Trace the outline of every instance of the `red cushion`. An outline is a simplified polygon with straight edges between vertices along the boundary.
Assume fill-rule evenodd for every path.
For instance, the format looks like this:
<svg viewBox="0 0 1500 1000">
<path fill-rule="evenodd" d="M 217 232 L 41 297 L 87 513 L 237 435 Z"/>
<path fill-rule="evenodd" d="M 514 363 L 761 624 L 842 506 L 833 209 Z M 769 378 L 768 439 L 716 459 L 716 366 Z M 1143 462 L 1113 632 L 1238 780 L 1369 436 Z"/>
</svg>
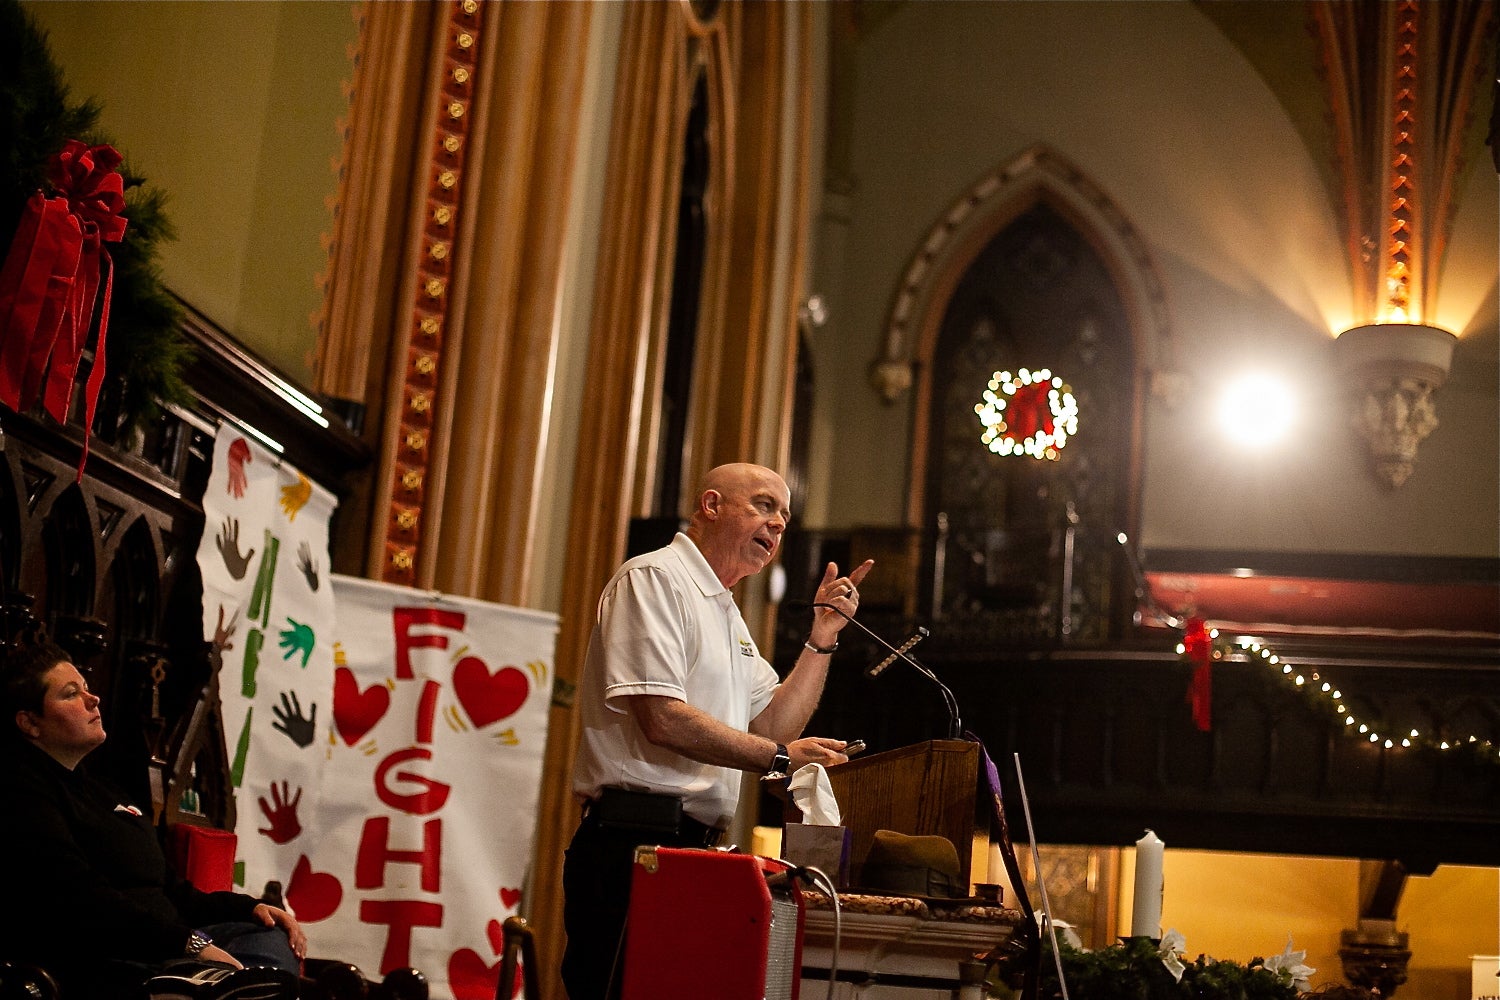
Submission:
<svg viewBox="0 0 1500 1000">
<path fill-rule="evenodd" d="M 199 889 L 206 892 L 231 890 L 237 838 L 233 832 L 213 828 L 180 823 L 173 827 L 173 842 L 178 873 Z"/>
</svg>

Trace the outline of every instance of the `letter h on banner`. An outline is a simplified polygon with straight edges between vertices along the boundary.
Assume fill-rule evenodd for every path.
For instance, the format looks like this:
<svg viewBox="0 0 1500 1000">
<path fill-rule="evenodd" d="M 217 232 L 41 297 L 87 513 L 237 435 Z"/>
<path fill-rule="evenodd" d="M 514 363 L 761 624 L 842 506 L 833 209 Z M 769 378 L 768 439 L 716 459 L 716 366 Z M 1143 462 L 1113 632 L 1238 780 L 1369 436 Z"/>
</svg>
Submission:
<svg viewBox="0 0 1500 1000">
<path fill-rule="evenodd" d="M 416 863 L 421 867 L 421 889 L 433 893 L 440 891 L 441 839 L 441 819 L 435 818 L 423 823 L 423 842 L 420 850 L 394 850 L 390 844 L 390 817 L 370 817 L 364 824 L 358 849 L 355 874 L 355 885 L 361 889 L 379 888 L 385 884 L 385 867 L 390 862 Z"/>
</svg>

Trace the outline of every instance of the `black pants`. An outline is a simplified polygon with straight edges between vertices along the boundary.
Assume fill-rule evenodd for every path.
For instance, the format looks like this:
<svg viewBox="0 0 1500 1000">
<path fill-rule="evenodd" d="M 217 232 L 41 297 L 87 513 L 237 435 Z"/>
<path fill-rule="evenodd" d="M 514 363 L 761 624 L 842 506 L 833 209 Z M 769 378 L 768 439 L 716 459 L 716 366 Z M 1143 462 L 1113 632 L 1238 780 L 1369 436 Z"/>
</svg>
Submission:
<svg viewBox="0 0 1500 1000">
<path fill-rule="evenodd" d="M 676 847 L 706 847 L 705 834 L 700 824 L 690 831 L 625 831 L 601 827 L 592 816 L 585 817 L 565 854 L 563 871 L 564 919 L 567 941 L 560 972 L 570 1000 L 618 1000 L 623 976 L 624 930 L 628 913 L 635 849 L 642 844 Z"/>
</svg>

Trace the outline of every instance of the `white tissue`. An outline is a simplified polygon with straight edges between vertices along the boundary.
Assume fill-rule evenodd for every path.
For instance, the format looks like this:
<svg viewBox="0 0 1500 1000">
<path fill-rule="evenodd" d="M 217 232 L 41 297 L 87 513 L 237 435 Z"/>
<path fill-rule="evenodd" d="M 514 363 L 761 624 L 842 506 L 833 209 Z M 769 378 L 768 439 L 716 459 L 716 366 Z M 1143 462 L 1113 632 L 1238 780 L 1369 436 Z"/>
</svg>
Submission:
<svg viewBox="0 0 1500 1000">
<path fill-rule="evenodd" d="M 821 764 L 809 763 L 795 772 L 790 781 L 789 786 L 793 801 L 802 814 L 804 824 L 811 825 L 837 826 L 841 824 L 841 813 L 825 768 Z"/>
</svg>

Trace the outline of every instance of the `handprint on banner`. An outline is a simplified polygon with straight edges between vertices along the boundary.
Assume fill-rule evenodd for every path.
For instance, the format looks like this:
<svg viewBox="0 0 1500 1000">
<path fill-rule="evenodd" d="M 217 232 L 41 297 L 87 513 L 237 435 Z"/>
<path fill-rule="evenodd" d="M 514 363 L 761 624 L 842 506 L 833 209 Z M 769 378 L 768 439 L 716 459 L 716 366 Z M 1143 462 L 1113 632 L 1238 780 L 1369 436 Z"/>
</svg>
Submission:
<svg viewBox="0 0 1500 1000">
<path fill-rule="evenodd" d="M 226 517 L 216 538 L 216 545 L 223 559 L 226 569 L 235 580 L 242 580 L 246 573 L 249 561 L 254 555 L 256 550 L 252 548 L 242 554 L 239 550 L 239 520 Z"/>
<path fill-rule="evenodd" d="M 295 912 L 298 920 L 303 923 L 320 921 L 332 915 L 338 908 L 342 900 L 342 884 L 336 876 L 330 873 L 314 871 L 308 857 L 304 854 L 298 859 L 285 892 L 286 901 Z"/>
<path fill-rule="evenodd" d="M 285 485 L 281 489 L 281 495 L 280 504 L 289 521 L 295 521 L 296 515 L 306 504 L 312 495 L 312 483 L 305 475 L 298 472 L 298 483 Z"/>
<path fill-rule="evenodd" d="M 298 568 L 303 575 L 312 591 L 317 592 L 320 584 L 319 575 L 319 567 L 317 562 L 313 557 L 310 544 L 305 540 L 300 543 L 298 554 Z"/>
<path fill-rule="evenodd" d="M 483 660 L 470 656 L 460 660 L 454 670 L 452 680 L 453 690 L 460 704 L 476 728 L 481 728 L 512 715 L 523 706 L 530 692 L 530 683 L 527 673 L 513 666 L 504 666 L 492 675 Z"/>
<path fill-rule="evenodd" d="M 280 632 L 280 644 L 283 660 L 291 660 L 296 654 L 301 653 L 302 659 L 301 665 L 305 670 L 316 641 L 313 629 L 308 625 L 296 621 L 288 617 L 287 622 L 290 627 Z"/>
<path fill-rule="evenodd" d="M 335 727 L 348 746 L 354 746 L 383 718 L 390 706 L 390 692 L 384 684 L 378 682 L 361 692 L 353 670 L 341 665 L 335 671 L 333 713 Z"/>
<path fill-rule="evenodd" d="M 218 620 L 212 642 L 212 646 L 220 655 L 233 648 L 232 638 L 237 628 L 238 608 L 233 611 L 226 625 L 225 618 L 225 606 L 221 603 L 218 610 Z"/>
<path fill-rule="evenodd" d="M 270 804 L 264 796 L 258 797 L 259 806 L 270 825 L 265 828 L 260 828 L 259 832 L 278 844 L 285 844 L 299 836 L 302 831 L 297 811 L 303 791 L 300 786 L 294 795 L 289 796 L 289 783 L 283 780 L 279 786 L 273 782 L 270 787 L 271 795 Z"/>
<path fill-rule="evenodd" d="M 272 727 L 288 736 L 298 746 L 306 749 L 315 739 L 317 708 L 316 702 L 312 704 L 310 717 L 303 717 L 300 701 L 295 690 L 280 694 L 280 706 L 272 706 L 271 710 L 274 717 Z"/>
<path fill-rule="evenodd" d="M 244 496 L 248 483 L 244 466 L 254 460 L 246 438 L 240 437 L 232 441 L 228 449 L 228 492 L 237 499 Z"/>
</svg>

